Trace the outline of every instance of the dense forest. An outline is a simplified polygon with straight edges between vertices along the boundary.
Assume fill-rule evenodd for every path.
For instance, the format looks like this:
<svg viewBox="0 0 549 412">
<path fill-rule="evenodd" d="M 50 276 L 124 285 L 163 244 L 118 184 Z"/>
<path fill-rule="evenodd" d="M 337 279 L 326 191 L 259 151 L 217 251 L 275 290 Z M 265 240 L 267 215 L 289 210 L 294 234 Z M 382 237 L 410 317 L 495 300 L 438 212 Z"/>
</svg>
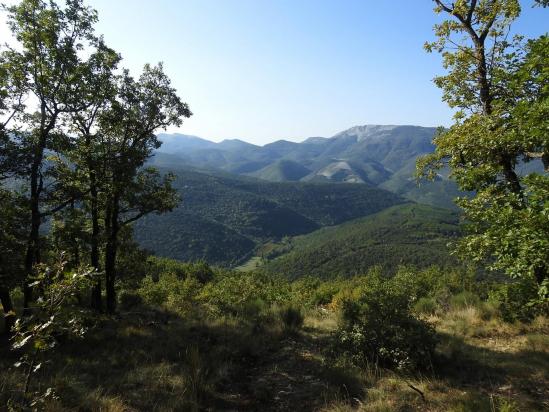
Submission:
<svg viewBox="0 0 549 412">
<path fill-rule="evenodd" d="M 402 198 L 389 192 L 367 185 L 296 183 L 275 183 L 212 172 L 173 169 L 176 176 L 171 185 L 184 197 L 182 203 L 170 213 L 147 216 L 135 225 L 135 238 L 144 247 L 162 256 L 191 261 L 203 259 L 210 263 L 226 265 L 239 262 L 251 254 L 257 246 L 267 241 L 308 233 L 325 226 L 336 225 L 345 221 L 380 211 L 390 206 L 404 202 Z M 168 235 L 171 242 L 164 242 Z"/>
<path fill-rule="evenodd" d="M 99 14 L 82 0 L 22 0 L 1 6 L 13 39 L 0 47 L 0 298 L 4 320 L 0 330 L 0 411 L 218 411 L 529 411 L 549 408 L 549 138 L 549 37 L 508 37 L 511 24 L 521 16 L 519 0 L 435 1 L 435 40 L 425 44 L 426 51 L 441 53 L 445 72 L 433 80 L 455 115 L 452 125 L 439 130 L 409 126 L 357 126 L 330 138 L 310 138 L 302 143 L 280 141 L 261 147 L 233 139 L 214 144 L 191 136 L 177 142 L 162 133 L 193 115 L 161 65 L 146 64 L 138 76 L 124 68 L 124 59 L 95 30 Z M 540 14 L 548 1 L 533 1 Z"/>
<path fill-rule="evenodd" d="M 460 263 L 450 256 L 447 244 L 458 237 L 460 233 L 458 214 L 445 210 L 422 205 L 408 203 L 404 205 L 392 207 L 375 214 L 333 227 L 321 229 L 310 234 L 294 238 L 276 248 L 272 248 L 265 257 L 267 261 L 264 267 L 268 272 L 283 274 L 291 278 L 313 275 L 320 278 L 345 277 L 366 273 L 370 267 L 381 266 L 389 273 L 393 273 L 399 266 L 404 264 L 424 268 L 434 265 L 455 267 Z"/>
</svg>

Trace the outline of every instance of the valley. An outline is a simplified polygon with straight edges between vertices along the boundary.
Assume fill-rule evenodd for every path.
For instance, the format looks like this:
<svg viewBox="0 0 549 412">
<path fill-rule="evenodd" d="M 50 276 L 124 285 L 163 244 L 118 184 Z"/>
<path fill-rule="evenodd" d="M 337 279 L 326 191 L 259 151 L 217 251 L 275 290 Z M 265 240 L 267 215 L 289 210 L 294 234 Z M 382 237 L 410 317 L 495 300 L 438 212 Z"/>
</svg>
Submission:
<svg viewBox="0 0 549 412">
<path fill-rule="evenodd" d="M 380 126 L 371 125 L 351 128 L 331 138 L 310 138 L 298 143 L 280 140 L 264 146 L 257 146 L 234 139 L 215 143 L 197 137 L 181 135 L 160 135 L 163 144 L 149 162 L 164 173 L 173 172 L 176 177 L 174 184 L 182 199 L 181 205 L 168 214 L 146 216 L 134 225 L 135 238 L 142 247 L 160 256 L 192 261 L 203 260 L 211 264 L 235 267 L 256 256 L 261 258 L 262 246 L 345 223 L 338 232 L 360 231 L 363 223 L 354 220 L 380 212 L 395 205 L 418 202 L 427 206 L 456 210 L 452 199 L 460 194 L 455 185 L 444 173 L 435 181 L 417 185 L 414 176 L 416 158 L 434 150 L 431 141 L 437 129 L 412 126 Z M 338 274 L 348 275 L 382 262 L 394 250 L 434 250 L 434 252 L 401 254 L 401 263 L 426 265 L 445 261 L 445 234 L 439 239 L 437 248 L 432 248 L 418 235 L 416 245 L 403 248 L 388 236 L 385 246 L 377 245 L 363 264 L 353 270 L 351 263 Z M 380 214 L 381 224 L 390 232 L 399 231 L 402 221 L 386 219 Z M 352 241 L 357 252 L 371 247 L 366 237 L 378 234 L 370 233 Z M 437 210 L 432 214 L 432 225 L 444 225 L 444 212 Z M 302 245 L 310 239 L 299 237 L 294 243 Z M 282 264 L 280 259 L 267 266 L 274 268 Z M 327 239 L 326 248 L 338 248 Z M 328 229 L 325 238 L 338 229 Z M 164 242 L 167 234 L 171 242 Z"/>
</svg>

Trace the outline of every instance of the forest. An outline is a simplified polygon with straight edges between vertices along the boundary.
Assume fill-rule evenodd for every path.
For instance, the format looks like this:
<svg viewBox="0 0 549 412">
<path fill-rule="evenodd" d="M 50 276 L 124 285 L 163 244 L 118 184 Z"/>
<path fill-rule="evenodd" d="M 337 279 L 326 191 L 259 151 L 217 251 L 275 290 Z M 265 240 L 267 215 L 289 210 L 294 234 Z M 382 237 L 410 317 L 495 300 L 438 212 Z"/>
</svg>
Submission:
<svg viewBox="0 0 549 412">
<path fill-rule="evenodd" d="M 444 73 L 433 80 L 445 103 L 456 112 L 451 126 L 438 129 L 427 153 L 414 152 L 392 176 L 381 160 L 344 163 L 345 169 L 365 178 L 359 183 L 325 171 L 334 158 L 307 156 L 307 165 L 275 157 L 254 171 L 233 174 L 229 167 L 205 170 L 171 157 L 172 167 L 154 163 L 161 155 L 161 133 L 184 124 L 194 113 L 175 88 L 162 63 L 145 65 L 137 76 L 124 67 L 123 55 L 109 46 L 97 30 L 99 14 L 83 0 L 23 0 L 1 6 L 14 41 L 0 45 L 0 299 L 4 316 L 0 331 L 0 411 L 406 411 L 532 411 L 549 409 L 549 37 L 509 36 L 511 24 L 522 16 L 519 0 L 434 0 L 434 41 L 425 43 L 426 52 L 441 54 Z M 389 159 L 405 155 L 406 134 L 418 128 L 404 127 L 397 131 L 399 146 L 379 145 Z M 438 195 L 457 195 L 455 208 L 449 209 L 421 203 Z M 413 190 L 410 185 L 444 181 L 430 194 Z M 327 141 L 328 152 L 351 140 L 346 139 Z M 549 2 L 540 0 L 527 4 L 541 13 Z M 424 147 L 424 140 L 411 140 L 409 147 Z M 318 175 L 302 180 L 315 165 Z M 405 175 L 415 166 L 414 182 Z"/>
</svg>

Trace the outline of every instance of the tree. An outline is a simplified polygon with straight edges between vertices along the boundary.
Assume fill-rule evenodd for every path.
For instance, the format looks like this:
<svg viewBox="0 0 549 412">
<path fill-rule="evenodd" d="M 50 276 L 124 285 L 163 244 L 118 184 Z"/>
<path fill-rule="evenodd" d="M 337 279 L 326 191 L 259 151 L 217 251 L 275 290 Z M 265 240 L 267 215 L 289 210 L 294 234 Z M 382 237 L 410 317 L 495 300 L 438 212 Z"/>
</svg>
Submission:
<svg viewBox="0 0 549 412">
<path fill-rule="evenodd" d="M 519 0 L 462 0 L 449 4 L 440 0 L 435 0 L 435 12 L 448 14 L 450 18 L 435 26 L 436 42 L 426 44 L 426 50 L 441 52 L 447 74 L 435 78 L 434 83 L 443 90 L 443 99 L 456 111 L 453 126 L 440 132 L 434 141 L 436 148 L 433 154 L 418 160 L 418 176 L 433 178 L 438 169 L 448 164 L 459 187 L 463 190 L 475 192 L 472 196 L 458 199 L 458 204 L 463 208 L 469 231 L 458 246 L 457 251 L 461 256 L 487 262 L 489 269 L 501 270 L 513 277 L 531 277 L 536 279 L 542 293 L 545 297 L 549 264 L 549 179 L 547 175 L 549 158 L 547 127 L 549 116 L 549 81 L 548 64 L 549 44 L 547 36 L 525 42 L 519 35 L 509 40 L 510 25 L 520 14 Z M 528 173 L 520 173 L 520 168 L 527 169 Z"/>
<path fill-rule="evenodd" d="M 15 79 L 7 69 L 5 61 L 0 58 L 0 303 L 3 309 L 5 324 L 4 331 L 9 334 L 14 324 L 15 318 L 13 303 L 9 292 L 22 278 L 22 267 L 23 257 L 20 251 L 24 249 L 24 232 L 26 227 L 22 210 L 22 200 L 20 195 L 14 192 L 5 183 L 22 172 L 20 166 L 24 161 L 24 153 L 20 152 L 10 136 L 12 132 L 10 128 L 15 117 L 21 109 L 21 95 L 17 93 L 17 73 Z"/>
<path fill-rule="evenodd" d="M 13 141 L 27 157 L 23 173 L 28 182 L 28 207 L 30 218 L 30 228 L 26 247 L 25 268 L 27 277 L 31 276 L 35 264 L 41 261 L 40 227 L 43 219 L 70 203 L 74 199 L 67 199 L 48 209 L 44 209 L 44 201 L 52 195 L 48 187 L 48 165 L 45 155 L 50 152 L 62 152 L 67 143 L 67 139 L 60 126 L 60 120 L 62 116 L 80 108 L 71 103 L 74 95 L 79 88 L 81 68 L 84 60 L 86 46 L 91 48 L 96 40 L 93 34 L 93 25 L 97 19 L 95 11 L 83 5 L 81 0 L 68 0 L 65 10 L 60 8 L 54 3 L 41 0 L 23 0 L 18 4 L 7 8 L 9 25 L 14 36 L 18 43 L 18 47 L 10 48 L 2 53 L 3 70 L 7 71 L 9 79 L 14 80 L 10 85 L 13 96 L 19 96 L 19 108 L 16 118 L 26 129 L 10 136 Z M 23 284 L 26 308 L 32 297 L 32 292 L 27 278 Z"/>
<path fill-rule="evenodd" d="M 76 98 L 77 106 L 85 102 L 84 109 L 72 111 L 70 118 L 70 131 L 74 136 L 68 158 L 75 166 L 74 170 L 67 166 L 66 180 L 78 182 L 85 193 L 83 199 L 85 208 L 89 215 L 91 229 L 88 238 L 90 248 L 90 266 L 100 273 L 100 246 L 101 238 L 100 195 L 104 191 L 105 175 L 104 159 L 105 153 L 101 151 L 103 139 L 99 125 L 99 121 L 104 111 L 108 109 L 110 103 L 116 96 L 117 88 L 115 71 L 121 59 L 115 51 L 109 48 L 100 40 L 97 45 L 96 53 L 92 55 L 82 73 L 82 85 Z M 101 298 L 101 277 L 96 275 L 92 295 L 92 306 L 99 311 L 102 305 Z"/>
<path fill-rule="evenodd" d="M 27 224 L 23 210 L 21 196 L 13 192 L 0 187 L 0 288 L 0 302 L 3 308 L 5 323 L 4 331 L 9 334 L 15 321 L 15 316 L 14 309 L 10 295 L 10 290 L 19 283 L 24 273 L 23 263 L 26 233 Z"/>
<path fill-rule="evenodd" d="M 171 210 L 177 203 L 177 193 L 171 186 L 172 175 L 161 176 L 152 168 L 143 168 L 144 163 L 161 144 L 154 132 L 172 125 L 180 125 L 183 117 L 192 116 L 188 106 L 179 99 L 161 65 L 154 67 L 146 65 L 142 74 L 136 82 L 127 71 L 121 76 L 116 97 L 111 103 L 109 109 L 102 113 L 100 120 L 101 135 L 103 139 L 102 148 L 105 164 L 105 208 L 104 212 L 106 241 L 105 250 L 105 266 L 107 301 L 107 309 L 111 312 L 115 310 L 116 298 L 115 288 L 116 274 L 116 263 L 119 231 L 122 226 L 127 225 L 152 212 L 160 213 Z"/>
</svg>

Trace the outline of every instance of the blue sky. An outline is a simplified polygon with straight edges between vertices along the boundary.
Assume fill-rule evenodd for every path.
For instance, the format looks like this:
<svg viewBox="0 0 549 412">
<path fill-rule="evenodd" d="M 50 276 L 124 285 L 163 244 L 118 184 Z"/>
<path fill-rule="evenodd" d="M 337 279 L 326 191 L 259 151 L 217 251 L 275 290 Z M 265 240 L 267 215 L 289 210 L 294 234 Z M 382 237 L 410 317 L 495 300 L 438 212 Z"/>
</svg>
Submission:
<svg viewBox="0 0 549 412">
<path fill-rule="evenodd" d="M 283 138 L 298 141 L 310 136 L 329 136 L 352 126 L 362 124 L 412 124 L 433 126 L 449 124 L 452 114 L 440 98 L 440 93 L 431 82 L 432 77 L 443 72 L 439 55 L 424 53 L 422 45 L 433 38 L 432 25 L 437 20 L 430 0 L 216 0 L 88 0 L 89 4 L 99 11 L 97 31 L 104 34 L 107 43 L 123 54 L 125 66 L 137 75 L 144 63 L 162 61 L 181 97 L 189 104 L 194 114 L 178 131 L 218 141 L 227 138 L 238 138 L 259 144 Z M 549 10 L 531 9 L 532 0 L 525 1 L 521 18 L 515 25 L 515 30 L 534 37 L 548 30 Z"/>
</svg>

